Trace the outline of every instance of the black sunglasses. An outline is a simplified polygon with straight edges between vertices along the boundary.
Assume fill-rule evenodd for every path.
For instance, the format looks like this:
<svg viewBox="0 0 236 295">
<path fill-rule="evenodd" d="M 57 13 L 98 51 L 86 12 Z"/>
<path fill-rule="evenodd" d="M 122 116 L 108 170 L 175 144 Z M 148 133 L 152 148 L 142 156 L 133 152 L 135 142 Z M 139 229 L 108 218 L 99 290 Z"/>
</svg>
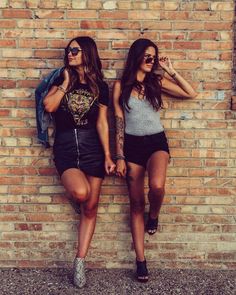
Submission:
<svg viewBox="0 0 236 295">
<path fill-rule="evenodd" d="M 153 63 L 151 62 L 156 63 L 157 62 L 157 58 L 156 57 L 148 56 L 144 56 L 145 63 L 148 64 Z"/>
<path fill-rule="evenodd" d="M 78 47 L 72 47 L 74 48 L 70 47 L 66 49 L 66 54 L 68 55 L 71 51 L 72 56 L 76 56 L 81 50 L 82 52 L 82 49 Z"/>
</svg>

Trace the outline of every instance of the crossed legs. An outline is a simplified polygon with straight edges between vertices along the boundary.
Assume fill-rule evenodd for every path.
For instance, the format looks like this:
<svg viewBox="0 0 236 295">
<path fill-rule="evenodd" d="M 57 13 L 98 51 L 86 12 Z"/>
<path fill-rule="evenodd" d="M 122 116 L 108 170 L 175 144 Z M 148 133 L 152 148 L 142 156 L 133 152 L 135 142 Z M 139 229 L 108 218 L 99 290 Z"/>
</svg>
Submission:
<svg viewBox="0 0 236 295">
<path fill-rule="evenodd" d="M 66 190 L 75 201 L 81 203 L 81 214 L 79 226 L 78 231 L 79 231 L 78 240 L 78 247 L 76 256 L 82 258 L 86 257 L 91 240 L 94 232 L 96 221 L 97 211 L 99 198 L 102 179 L 97 177 L 87 176 L 79 169 L 72 168 L 65 171 L 61 177 L 62 183 Z"/>
</svg>

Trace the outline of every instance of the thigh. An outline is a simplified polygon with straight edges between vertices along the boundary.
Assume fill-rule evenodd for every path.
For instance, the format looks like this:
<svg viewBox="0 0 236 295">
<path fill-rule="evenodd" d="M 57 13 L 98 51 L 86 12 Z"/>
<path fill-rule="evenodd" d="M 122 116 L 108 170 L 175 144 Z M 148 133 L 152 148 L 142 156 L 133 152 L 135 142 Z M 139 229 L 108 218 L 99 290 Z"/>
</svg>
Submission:
<svg viewBox="0 0 236 295">
<path fill-rule="evenodd" d="M 163 187 L 165 184 L 167 168 L 169 160 L 169 155 L 167 152 L 163 151 L 156 151 L 158 152 L 154 152 L 149 159 L 147 165 L 147 169 L 149 181 L 149 186 L 154 183 L 157 186 Z"/>
<path fill-rule="evenodd" d="M 139 198 L 143 198 L 144 185 L 145 169 L 143 166 L 128 162 L 127 165 L 127 182 L 130 195 L 130 198 L 135 198 L 135 199 Z"/>
<path fill-rule="evenodd" d="M 63 172 L 63 173 L 61 177 L 61 181 L 67 192 L 70 193 L 74 191 L 79 187 L 80 189 L 84 189 L 86 191 L 90 191 L 89 183 L 87 179 L 85 174 L 80 170 L 76 168 L 70 168 Z"/>
</svg>

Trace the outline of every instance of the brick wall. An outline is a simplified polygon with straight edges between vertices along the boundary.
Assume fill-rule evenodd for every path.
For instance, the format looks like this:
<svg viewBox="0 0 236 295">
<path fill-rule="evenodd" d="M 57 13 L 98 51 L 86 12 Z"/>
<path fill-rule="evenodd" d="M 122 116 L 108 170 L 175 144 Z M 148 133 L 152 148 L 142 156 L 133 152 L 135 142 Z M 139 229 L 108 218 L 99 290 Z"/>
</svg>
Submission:
<svg viewBox="0 0 236 295">
<path fill-rule="evenodd" d="M 79 219 L 64 197 L 64 192 L 53 165 L 51 150 L 44 150 L 36 141 L 34 90 L 40 79 L 53 69 L 62 65 L 63 48 L 72 37 L 79 35 L 88 35 L 96 39 L 102 59 L 106 78 L 112 86 L 112 81 L 121 74 L 128 46 L 137 38 L 145 37 L 156 41 L 162 54 L 168 54 L 173 61 L 175 68 L 197 87 L 200 96 L 193 100 L 165 98 L 166 109 L 162 113 L 163 123 L 166 129 L 171 149 L 172 160 L 168 170 L 165 201 L 161 211 L 159 233 L 152 237 L 145 236 L 146 255 L 152 266 L 178 268 L 232 268 L 234 264 L 234 250 L 236 177 L 235 161 L 236 133 L 235 112 L 230 111 L 232 83 L 232 26 L 234 14 L 234 1 L 131 1 L 61 0 L 39 1 L 2 0 L 0 4 L 1 10 L 0 31 L 0 96 L 0 137 L 1 143 L 0 156 L 0 266 L 37 267 L 69 265 L 75 253 L 76 241 L 76 225 Z M 92 267 L 132 267 L 134 255 L 129 228 L 129 209 L 126 184 L 116 177 L 107 177 L 103 185 L 96 230 L 88 257 L 88 264 Z M 111 118 L 111 131 L 113 126 Z"/>
<path fill-rule="evenodd" d="M 233 29 L 234 34 L 233 43 L 234 41 L 233 50 L 233 70 L 232 72 L 233 86 L 232 105 L 232 110 L 236 111 L 236 0 L 235 2 L 234 18 Z"/>
</svg>

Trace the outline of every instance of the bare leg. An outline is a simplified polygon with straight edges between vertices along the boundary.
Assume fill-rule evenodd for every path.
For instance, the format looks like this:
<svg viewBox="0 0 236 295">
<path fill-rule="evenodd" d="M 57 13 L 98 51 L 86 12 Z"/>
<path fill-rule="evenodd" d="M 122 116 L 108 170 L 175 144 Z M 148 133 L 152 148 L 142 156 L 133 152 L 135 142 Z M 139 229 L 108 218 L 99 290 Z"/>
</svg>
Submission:
<svg viewBox="0 0 236 295">
<path fill-rule="evenodd" d="M 90 188 L 89 183 L 84 173 L 80 170 L 75 168 L 72 168 L 67 170 L 62 174 L 61 179 L 63 185 L 68 193 L 75 201 L 80 203 L 84 202 L 88 199 L 90 191 Z"/>
<path fill-rule="evenodd" d="M 155 219 L 158 217 L 163 200 L 165 192 L 165 187 L 166 173 L 169 159 L 169 155 L 167 152 L 163 151 L 159 151 L 152 154 L 152 155 L 149 160 L 147 166 L 148 175 L 149 179 L 149 191 L 148 196 L 150 204 L 149 216 L 151 219 Z M 149 230 L 148 232 L 151 234 L 155 232 L 157 230 Z"/>
<path fill-rule="evenodd" d="M 81 213 L 81 218 L 79 227 L 78 248 L 77 255 L 75 256 L 82 258 L 86 257 L 91 240 L 95 229 L 97 213 L 99 198 L 101 186 L 103 179 L 95 177 L 89 176 L 87 176 L 88 181 L 90 186 L 90 192 L 88 200 L 82 204 Z"/>
<path fill-rule="evenodd" d="M 77 253 L 77 257 L 85 258 L 94 232 L 96 220 L 97 210 L 99 198 L 100 190 L 103 179 L 95 177 L 90 176 L 86 176 L 81 170 L 72 168 L 64 172 L 61 178 L 63 184 L 68 193 L 73 197 L 73 199 L 81 203 L 81 215 L 79 227 L 79 240 Z"/>
<path fill-rule="evenodd" d="M 72 197 L 75 201 L 80 202 L 82 207 L 81 214 L 80 222 L 78 230 L 78 245 L 76 257 L 74 261 L 74 283 L 76 287 L 82 288 L 86 284 L 85 267 L 85 263 L 84 258 L 86 257 L 94 231 L 95 227 L 96 221 L 97 210 L 102 179 L 90 176 L 86 176 L 83 172 L 78 169 L 71 168 L 65 171 L 61 178 L 63 184 L 67 191 Z"/>
<path fill-rule="evenodd" d="M 142 261 L 145 259 L 144 254 L 144 212 L 145 208 L 144 187 L 144 182 L 145 170 L 142 166 L 128 162 L 128 171 L 127 180 L 129 192 L 130 202 L 131 229 L 134 246 L 136 257 L 138 261 Z"/>
</svg>

